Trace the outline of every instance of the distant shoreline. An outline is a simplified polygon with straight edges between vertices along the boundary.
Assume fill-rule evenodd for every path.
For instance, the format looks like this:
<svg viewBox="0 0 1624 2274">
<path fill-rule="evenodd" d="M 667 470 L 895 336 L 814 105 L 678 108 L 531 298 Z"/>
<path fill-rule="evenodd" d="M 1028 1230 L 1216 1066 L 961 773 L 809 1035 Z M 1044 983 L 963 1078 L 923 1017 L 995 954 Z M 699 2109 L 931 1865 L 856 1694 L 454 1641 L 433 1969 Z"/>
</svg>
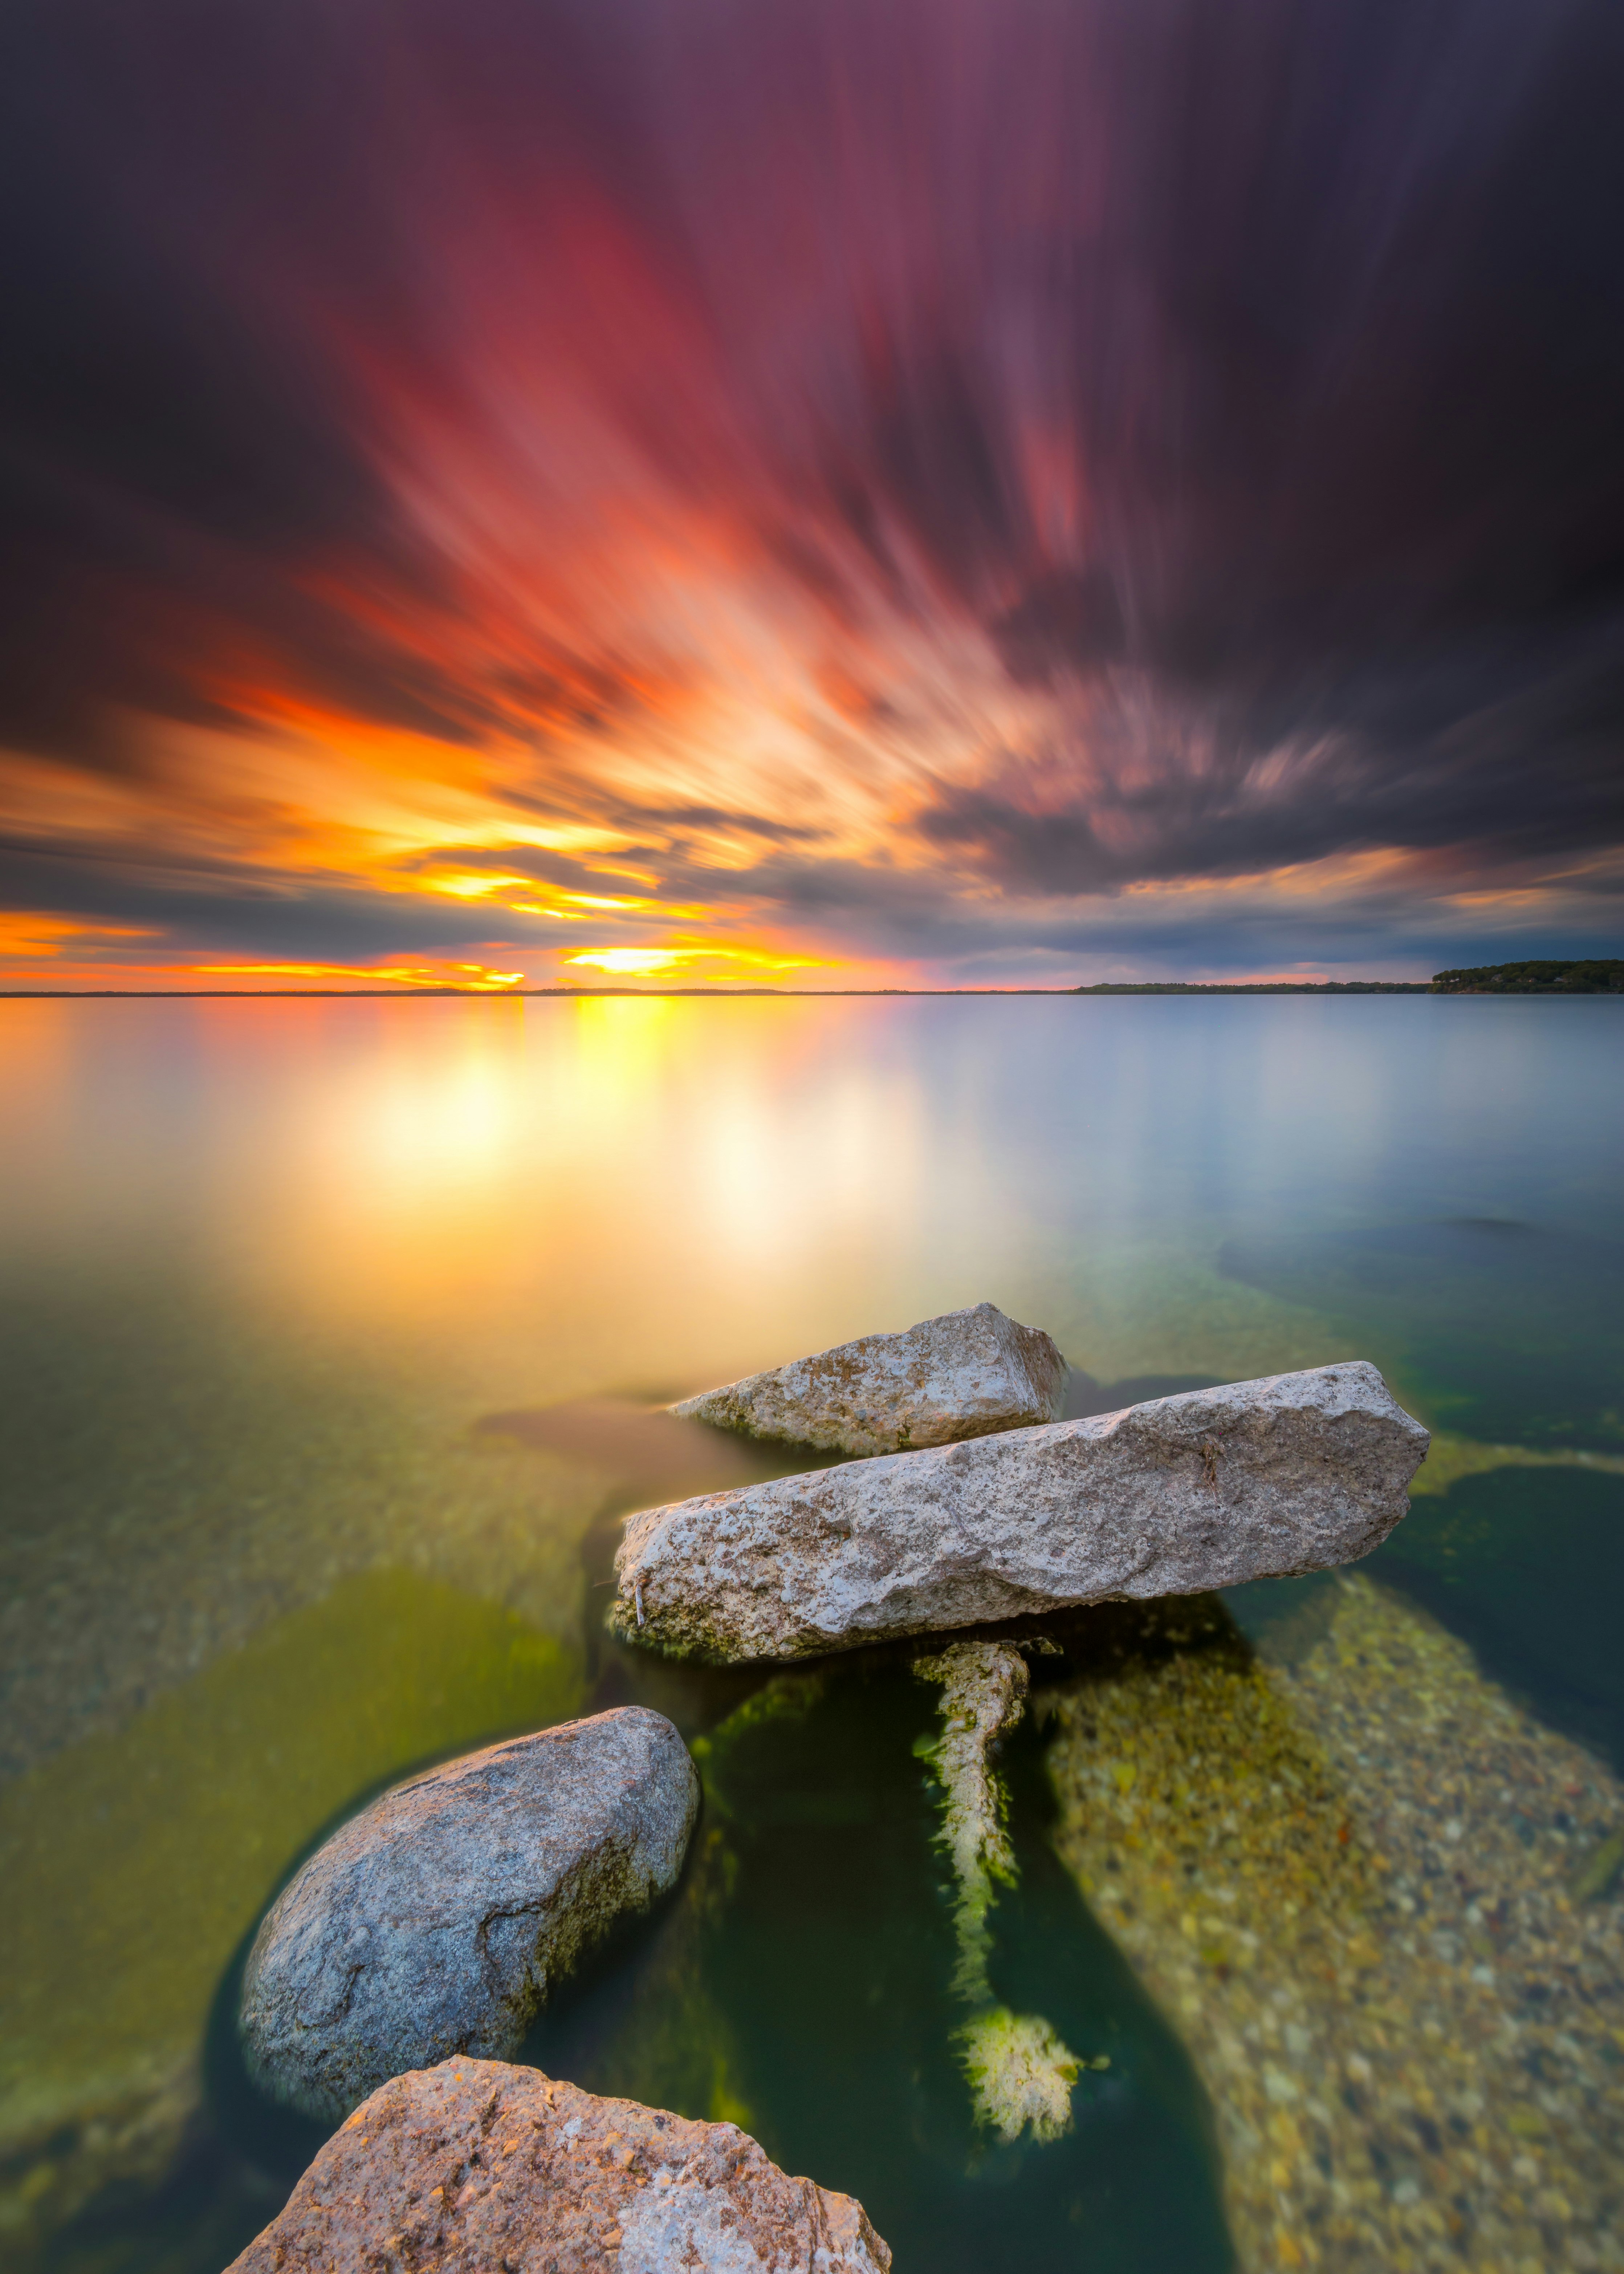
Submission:
<svg viewBox="0 0 1624 2274">
<path fill-rule="evenodd" d="M 784 999 L 893 998 L 1254 995 L 1317 995 L 1337 996 L 1456 994 L 1548 996 L 1624 992 L 1624 959 L 1542 959 L 1440 971 L 1428 981 L 1267 982 L 1239 983 L 1142 982 L 1102 983 L 1067 988 L 788 988 L 756 985 L 493 987 L 447 985 L 235 990 L 169 989 L 0 989 L 0 999 L 406 999 L 417 997 L 503 999 L 693 998 L 771 998 Z"/>
<path fill-rule="evenodd" d="M 400 1000 L 454 998 L 474 1000 L 705 999 L 770 998 L 788 1000 L 1077 998 L 1135 996 L 1282 996 L 1466 995 L 1526 999 L 1575 999 L 1579 995 L 1618 994 L 1617 989 L 1582 990 L 1440 988 L 1429 982 L 1282 983 L 1111 983 L 1073 988 L 848 989 L 571 987 L 508 989 L 409 986 L 380 989 L 148 990 L 0 990 L 0 1001 L 52 1000 Z"/>
</svg>

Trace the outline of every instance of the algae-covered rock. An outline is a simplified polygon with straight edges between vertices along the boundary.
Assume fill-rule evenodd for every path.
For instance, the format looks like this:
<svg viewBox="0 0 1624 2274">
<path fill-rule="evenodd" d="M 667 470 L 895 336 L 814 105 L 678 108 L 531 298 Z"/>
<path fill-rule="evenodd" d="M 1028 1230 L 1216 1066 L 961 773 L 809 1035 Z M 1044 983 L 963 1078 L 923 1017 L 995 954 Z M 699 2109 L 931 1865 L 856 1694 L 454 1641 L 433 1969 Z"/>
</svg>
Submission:
<svg viewBox="0 0 1624 2274">
<path fill-rule="evenodd" d="M 357 1574 L 156 1698 L 119 1729 L 92 1735 L 0 1787 L 0 1876 L 7 1893 L 7 1966 L 0 1971 L 0 2224 L 11 2257 L 109 2190 L 162 2186 L 193 2136 L 201 2105 L 200 2059 L 207 2018 L 222 1978 L 288 1863 L 349 1800 L 422 1759 L 580 1711 L 579 1655 L 505 1609 L 417 1573 L 391 1570 Z"/>
<path fill-rule="evenodd" d="M 816 2269 L 816 2274 L 886 2274 L 891 2255 L 856 2201 L 783 2172 L 733 2123 L 703 2124 L 623 2099 L 599 2098 L 534 2070 L 462 2059 L 395 2079 L 374 2093 L 319 2154 L 281 2214 L 235 2262 L 229 2274 L 330 2274 L 334 2267 L 433 2266 L 442 2274 L 494 2274 L 494 2269 L 546 2269 L 546 2274 L 599 2274 L 610 2265 L 627 2274 L 768 2274 L 768 2269 Z"/>
<path fill-rule="evenodd" d="M 672 1409 L 676 1414 L 755 1436 L 803 1443 L 831 1451 L 863 1456 L 936 1446 L 1055 1419 L 1061 1410 L 1066 1365 L 1049 1335 L 1013 1321 L 989 1302 L 918 1323 L 903 1333 L 871 1335 L 683 1401 Z"/>
<path fill-rule="evenodd" d="M 301 1869 L 265 1918 L 244 1970 L 240 2023 L 249 2067 L 274 2096 L 316 2116 L 341 2116 L 383 2081 L 458 2052 L 498 2056 L 514 2052 L 554 1980 L 620 1917 L 645 1908 L 676 1879 L 698 1809 L 698 1779 L 678 1732 L 661 1714 L 632 1706 L 470 1754 L 395 1788 L 342 1828 Z"/>
<path fill-rule="evenodd" d="M 901 1635 L 933 1632 L 1109 1598 L 1184 1593 L 1345 1563 L 1379 1546 L 1406 1510 L 1406 1488 L 1428 1445 L 1427 1432 L 1395 1404 L 1374 1366 L 1355 1361 L 1157 1399 L 1113 1414 L 1019 1430 L 925 1451 L 891 1455 L 652 1509 L 630 1517 L 616 1563 L 620 1592 L 610 1623 L 625 1638 L 718 1661 L 794 1659 Z"/>
<path fill-rule="evenodd" d="M 1624 2116 L 1616 2079 L 1624 2029 L 1624 1900 L 1606 1894 L 1574 1901 L 1575 1854 L 1593 1856 L 1624 1809 L 1619 1781 L 1574 1743 L 1543 1727 L 1479 1673 L 1466 1646 L 1402 1600 L 1358 1576 L 1329 1582 L 1312 1615 L 1294 1620 L 1280 1660 L 1256 1658 L 1216 1605 L 1147 1613 L 1144 1649 L 1049 1693 L 1059 1728 L 1050 1757 L 1060 1807 L 1056 1842 L 1089 1901 L 1184 2037 L 1210 2097 L 1223 2150 L 1226 2206 L 1242 2274 L 1312 2267 L 1323 2274 L 1386 2274 L 1387 2269 L 1624 2268 L 1617 2223 Z"/>
<path fill-rule="evenodd" d="M 1624 1830 L 1616 1831 L 1596 1845 L 1584 1859 L 1570 1882 L 1574 1900 L 1583 1902 L 1598 1901 L 1608 1895 L 1624 1873 Z"/>
</svg>

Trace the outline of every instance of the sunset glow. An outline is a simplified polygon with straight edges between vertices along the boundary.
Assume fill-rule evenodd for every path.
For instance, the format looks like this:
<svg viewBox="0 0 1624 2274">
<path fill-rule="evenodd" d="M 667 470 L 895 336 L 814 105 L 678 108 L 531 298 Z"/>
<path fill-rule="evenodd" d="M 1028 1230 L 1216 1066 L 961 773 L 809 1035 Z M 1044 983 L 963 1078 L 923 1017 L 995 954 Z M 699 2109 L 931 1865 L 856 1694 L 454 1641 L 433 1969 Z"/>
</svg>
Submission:
<svg viewBox="0 0 1624 2274">
<path fill-rule="evenodd" d="M 611 947 L 589 950 L 569 955 L 565 960 L 570 965 L 592 968 L 610 975 L 634 976 L 673 975 L 703 965 L 734 974 L 780 974 L 817 968 L 813 959 L 748 949 L 698 944 L 642 948 Z"/>
</svg>

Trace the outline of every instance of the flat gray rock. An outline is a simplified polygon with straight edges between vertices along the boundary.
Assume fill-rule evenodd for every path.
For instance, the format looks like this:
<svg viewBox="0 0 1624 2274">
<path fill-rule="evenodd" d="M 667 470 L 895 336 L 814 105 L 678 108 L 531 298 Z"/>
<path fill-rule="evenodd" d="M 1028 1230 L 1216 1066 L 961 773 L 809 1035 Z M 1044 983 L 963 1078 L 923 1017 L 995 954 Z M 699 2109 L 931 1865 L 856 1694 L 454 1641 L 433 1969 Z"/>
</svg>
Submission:
<svg viewBox="0 0 1624 2274">
<path fill-rule="evenodd" d="M 1428 1433 L 1395 1404 L 1374 1366 L 1353 1361 L 1147 1402 L 1117 1413 L 1018 1430 L 933 1450 L 903 1453 L 692 1499 L 630 1517 L 616 1565 L 620 1591 L 610 1623 L 624 1638 L 716 1661 L 786 1660 L 1102 1600 L 1192 1593 L 1347 1563 L 1375 1548 L 1407 1510 L 1407 1487 L 1429 1443 Z"/>
<path fill-rule="evenodd" d="M 346 1824 L 298 1871 L 263 1921 L 245 1968 L 239 2023 L 248 2067 L 274 2097 L 320 2118 L 340 2118 L 387 2079 L 460 2053 L 500 2057 L 515 2052 L 554 1981 L 617 1918 L 646 1908 L 676 1879 L 698 1809 L 699 1780 L 678 1730 L 658 1713 L 632 1706 L 510 1741 L 455 1760 L 396 1787 Z"/>
<path fill-rule="evenodd" d="M 892 2255 L 855 2200 L 786 2174 L 734 2124 L 694 2121 L 629 2101 L 594 2096 L 533 2069 L 462 2059 L 386 2083 L 321 2150 L 276 2219 L 236 2259 L 227 2274 L 335 2274 L 335 2270 L 435 2270 L 443 2274 L 885 2274 Z"/>
<path fill-rule="evenodd" d="M 1048 1334 L 1017 1323 L 989 1302 L 918 1323 L 904 1333 L 869 1336 L 680 1402 L 671 1412 L 759 1438 L 783 1440 L 860 1457 L 931 1447 L 1052 1420 L 1061 1410 L 1065 1363 Z"/>
</svg>

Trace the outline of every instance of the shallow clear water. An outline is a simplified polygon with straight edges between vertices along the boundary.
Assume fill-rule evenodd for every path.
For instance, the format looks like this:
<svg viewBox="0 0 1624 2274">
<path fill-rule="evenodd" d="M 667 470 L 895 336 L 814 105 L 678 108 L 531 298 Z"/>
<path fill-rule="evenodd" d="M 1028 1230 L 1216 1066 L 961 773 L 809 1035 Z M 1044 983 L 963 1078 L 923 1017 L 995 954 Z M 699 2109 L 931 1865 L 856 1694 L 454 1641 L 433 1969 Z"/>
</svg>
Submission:
<svg viewBox="0 0 1624 2274">
<path fill-rule="evenodd" d="M 1624 2154 L 1619 1901 L 1605 1841 L 1624 1821 L 1624 1023 L 1609 1000 L 966 999 L 11 1004 L 0 1006 L 0 1576 L 4 1579 L 0 1842 L 16 1936 L 0 2013 L 0 2213 L 20 2263 L 212 2274 L 267 2220 L 320 2137 L 256 2101 L 234 2061 L 232 1976 L 266 1901 L 323 1831 L 411 1764 L 631 1697 L 672 1713 L 702 1759 L 707 1809 L 685 1884 L 655 1924 L 602 1956 L 538 2024 L 531 2057 L 589 2085 L 748 2124 L 780 2163 L 861 2195 L 905 2270 L 1624 2263 L 1618 2210 L 1584 2158 Z M 1015 2012 L 1041 2014 L 1084 2063 L 1064 2138 L 1002 2144 L 976 2126 L 957 2049 L 951 1907 L 924 1744 L 935 1695 L 897 1655 L 845 1661 L 810 1683 L 691 1672 L 637 1658 L 601 1633 L 609 1555 L 626 1509 L 768 1470 L 769 1459 L 651 1415 L 669 1397 L 846 1337 L 984 1299 L 1052 1331 L 1075 1367 L 1073 1410 L 1359 1354 L 1440 1434 L 1411 1515 L 1351 1593 L 1333 1579 L 1244 1588 L 1204 1629 L 1069 1622 L 1005 1763 L 1019 1876 L 994 1911 L 993 1989 Z M 1248 1775 L 1181 1864 L 1148 1861 Z M 1548 2018 L 1583 1975 L 1584 2017 Z"/>
</svg>

